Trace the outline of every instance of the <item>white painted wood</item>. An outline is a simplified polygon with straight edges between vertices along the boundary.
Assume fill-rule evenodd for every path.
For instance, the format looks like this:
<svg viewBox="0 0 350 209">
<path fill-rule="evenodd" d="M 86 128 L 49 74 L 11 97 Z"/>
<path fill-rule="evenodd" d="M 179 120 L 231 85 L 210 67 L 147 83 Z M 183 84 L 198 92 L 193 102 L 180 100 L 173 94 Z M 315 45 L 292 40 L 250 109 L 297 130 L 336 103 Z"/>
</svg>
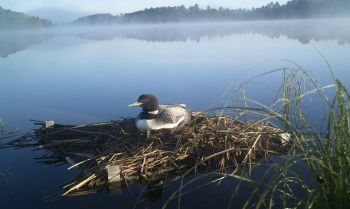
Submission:
<svg viewBox="0 0 350 209">
<path fill-rule="evenodd" d="M 46 129 L 47 128 L 54 126 L 55 122 L 52 120 L 48 120 L 50 121 L 45 121 L 44 125 Z"/>
<path fill-rule="evenodd" d="M 108 181 L 109 183 L 120 182 L 121 180 L 120 171 L 120 167 L 117 165 L 111 165 L 113 166 L 109 166 L 105 169 L 107 169 Z"/>
<path fill-rule="evenodd" d="M 288 144 L 286 143 L 290 142 L 291 138 L 291 137 L 290 133 L 284 133 L 279 135 L 280 137 L 280 141 L 281 139 L 282 145 Z"/>
<path fill-rule="evenodd" d="M 110 166 L 106 167 L 108 178 L 109 188 L 109 192 L 111 196 L 116 196 L 121 194 L 122 193 L 120 168 L 118 165 L 113 165 L 115 166 Z"/>
</svg>

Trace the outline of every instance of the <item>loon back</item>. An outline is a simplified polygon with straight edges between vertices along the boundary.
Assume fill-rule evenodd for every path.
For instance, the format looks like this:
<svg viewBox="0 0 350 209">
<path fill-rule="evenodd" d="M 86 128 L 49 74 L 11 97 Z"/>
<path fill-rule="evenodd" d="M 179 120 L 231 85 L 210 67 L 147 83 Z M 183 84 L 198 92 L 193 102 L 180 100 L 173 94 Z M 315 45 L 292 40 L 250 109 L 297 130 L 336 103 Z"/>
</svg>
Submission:
<svg viewBox="0 0 350 209">
<path fill-rule="evenodd" d="M 186 105 L 182 104 L 178 105 L 172 104 L 169 104 L 165 105 L 159 105 L 159 113 L 158 118 L 164 118 L 164 122 L 166 120 L 170 120 L 166 122 L 173 123 L 175 123 L 181 121 L 178 127 L 181 127 L 191 121 L 191 112 L 187 107 L 186 109 Z"/>
<path fill-rule="evenodd" d="M 136 119 L 136 124 L 137 128 L 145 130 L 153 129 L 151 130 L 168 129 L 183 127 L 186 123 L 187 125 L 191 120 L 191 111 L 187 108 L 181 105 L 174 105 L 171 104 L 167 105 L 159 105 L 156 117 L 148 119 L 141 119 L 140 117 L 142 113 L 142 111 Z"/>
<path fill-rule="evenodd" d="M 191 121 L 191 111 L 185 107 L 187 106 L 183 104 L 173 104 L 159 105 L 157 98 L 151 94 L 143 94 L 139 96 L 137 101 L 128 105 L 129 106 L 137 106 L 142 107 L 142 110 L 135 120 L 137 128 L 146 130 L 150 130 L 166 129 L 170 129 L 179 127 L 183 126 Z"/>
</svg>

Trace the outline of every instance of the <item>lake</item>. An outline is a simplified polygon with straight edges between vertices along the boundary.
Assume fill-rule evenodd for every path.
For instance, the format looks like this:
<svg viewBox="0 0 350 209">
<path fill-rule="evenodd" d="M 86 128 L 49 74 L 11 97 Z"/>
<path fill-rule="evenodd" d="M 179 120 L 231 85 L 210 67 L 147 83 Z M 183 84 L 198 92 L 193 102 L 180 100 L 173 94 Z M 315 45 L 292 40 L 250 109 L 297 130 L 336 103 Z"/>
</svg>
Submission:
<svg viewBox="0 0 350 209">
<path fill-rule="evenodd" d="M 257 22 L 193 23 L 184 24 L 65 27 L 35 31 L 0 32 L 0 117 L 4 122 L 6 131 L 19 128 L 23 133 L 34 127 L 29 119 L 46 120 L 51 119 L 61 123 L 74 124 L 84 124 L 135 116 L 139 109 L 126 107 L 142 93 L 152 93 L 158 96 L 161 103 L 186 103 L 193 111 L 201 111 L 215 107 L 222 107 L 230 96 L 230 90 L 257 75 L 280 68 L 295 68 L 295 63 L 310 71 L 323 84 L 332 83 L 331 74 L 324 59 L 329 63 L 335 75 L 349 88 L 350 80 L 350 19 L 341 19 L 331 20 L 323 20 Z M 58 167 L 39 164 L 34 158 L 42 156 L 45 151 L 4 149 L 0 151 L 0 170 L 7 170 L 9 174 L 8 180 L 0 179 L 0 194 L 1 208 L 131 208 L 146 185 L 133 185 L 118 196 L 112 196 L 106 192 L 80 197 L 56 197 L 55 195 L 62 185 L 73 179 L 78 172 L 74 170 L 67 170 L 68 164 Z M 181 208 L 226 208 L 231 198 L 235 181 L 226 178 L 219 184 L 213 184 L 195 191 L 183 197 Z M 141 208 L 159 208 L 164 202 L 179 186 L 179 182 L 169 182 L 159 200 L 138 205 Z M 249 92 L 249 97 L 267 105 L 272 103 L 273 93 L 255 85 Z M 281 85 L 282 79 L 281 72 L 259 78 L 258 82 L 264 83 L 275 89 Z M 243 185 L 243 191 L 233 199 L 232 208 L 239 208 L 249 194 L 250 185 Z M 315 104 L 313 117 L 318 117 L 320 109 Z M 169 206 L 177 208 L 177 200 Z M 208 181 L 209 176 L 204 178 L 199 181 Z"/>
</svg>

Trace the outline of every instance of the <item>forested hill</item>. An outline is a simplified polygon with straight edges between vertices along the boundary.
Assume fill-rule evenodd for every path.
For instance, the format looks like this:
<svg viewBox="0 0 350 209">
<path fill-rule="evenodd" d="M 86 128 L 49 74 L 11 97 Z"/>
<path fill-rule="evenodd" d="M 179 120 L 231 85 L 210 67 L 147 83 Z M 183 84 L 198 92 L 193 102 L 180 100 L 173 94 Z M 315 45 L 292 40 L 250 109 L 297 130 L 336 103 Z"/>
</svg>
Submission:
<svg viewBox="0 0 350 209">
<path fill-rule="evenodd" d="M 350 0 L 291 0 L 284 5 L 280 5 L 277 3 L 271 3 L 267 5 L 260 8 L 254 9 L 250 11 L 250 17 L 253 18 L 265 18 L 269 19 L 282 18 L 318 18 L 339 17 L 350 16 Z"/>
<path fill-rule="evenodd" d="M 0 30 L 3 29 L 10 29 L 33 28 L 48 27 L 53 25 L 50 21 L 39 18 L 38 17 L 28 16 L 22 13 L 4 9 L 0 6 Z"/>
<path fill-rule="evenodd" d="M 327 17 L 335 17 L 350 16 L 350 0 L 292 0 L 281 6 L 279 3 L 270 3 L 262 7 L 249 9 L 226 9 L 221 7 L 219 8 L 200 8 L 197 4 L 189 7 L 182 6 L 166 7 L 150 8 L 118 16 L 114 16 L 110 14 L 101 14 L 88 16 L 77 19 L 75 23 L 94 24 L 103 23 L 103 24 L 137 22 L 170 22 L 193 21 L 203 21 L 210 20 L 214 21 L 219 20 L 235 20 L 282 19 L 320 18 Z"/>
</svg>

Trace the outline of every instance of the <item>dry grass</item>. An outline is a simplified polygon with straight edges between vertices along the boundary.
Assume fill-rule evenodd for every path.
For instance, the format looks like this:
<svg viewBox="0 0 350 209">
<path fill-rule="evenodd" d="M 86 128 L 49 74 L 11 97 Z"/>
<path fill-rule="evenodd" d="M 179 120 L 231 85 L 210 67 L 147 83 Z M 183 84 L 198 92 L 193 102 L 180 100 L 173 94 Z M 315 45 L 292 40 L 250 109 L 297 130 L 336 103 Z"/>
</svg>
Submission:
<svg viewBox="0 0 350 209">
<path fill-rule="evenodd" d="M 285 147 L 281 145 L 280 135 L 283 131 L 263 121 L 241 121 L 222 116 L 208 116 L 201 113 L 195 113 L 192 123 L 188 126 L 178 130 L 162 130 L 149 132 L 137 130 L 132 119 L 128 119 L 88 125 L 74 126 L 58 125 L 48 128 L 42 128 L 35 130 L 35 135 L 29 140 L 25 137 L 16 141 L 18 145 L 29 144 L 22 142 L 36 141 L 32 145 L 39 149 L 48 149 L 66 159 L 67 157 L 75 163 L 69 168 L 79 167 L 82 173 L 75 181 L 68 184 L 64 187 L 64 195 L 71 195 L 84 194 L 84 191 L 89 191 L 108 186 L 106 168 L 112 165 L 119 165 L 122 184 L 126 186 L 136 181 L 151 181 L 179 176 L 186 173 L 219 171 L 223 173 L 232 173 L 239 167 L 250 168 L 270 154 L 285 152 Z M 57 162 L 48 160 L 48 163 Z"/>
</svg>

